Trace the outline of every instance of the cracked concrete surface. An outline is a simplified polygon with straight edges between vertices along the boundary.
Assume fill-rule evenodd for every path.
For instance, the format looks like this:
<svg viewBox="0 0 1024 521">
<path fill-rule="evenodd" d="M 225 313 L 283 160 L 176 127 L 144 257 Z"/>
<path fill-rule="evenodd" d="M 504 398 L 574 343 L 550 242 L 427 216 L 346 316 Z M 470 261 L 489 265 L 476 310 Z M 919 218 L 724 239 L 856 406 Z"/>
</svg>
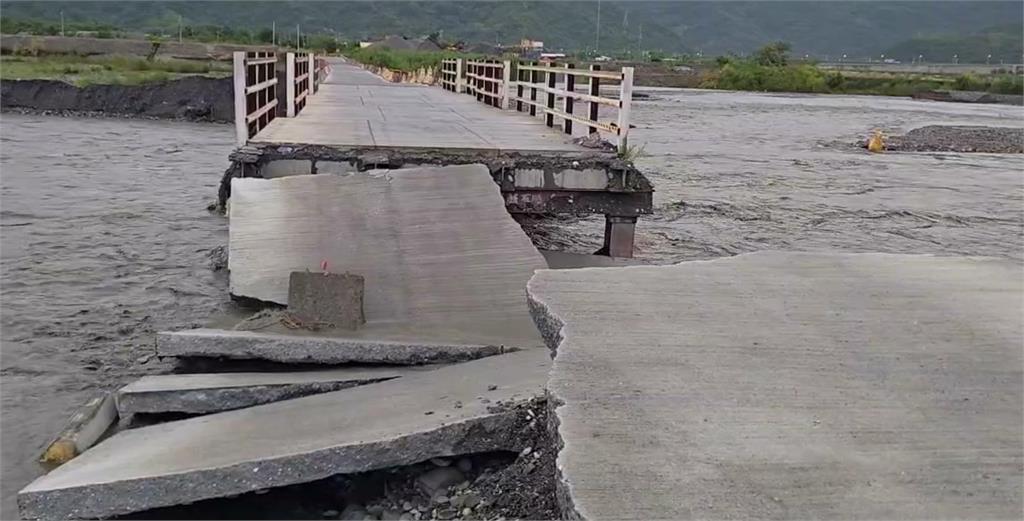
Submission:
<svg viewBox="0 0 1024 521">
<path fill-rule="evenodd" d="M 523 288 L 535 269 L 547 267 L 543 258 L 508 212 L 499 190 L 482 164 L 363 172 L 356 175 L 309 175 L 271 179 L 234 179 L 230 216 L 229 239 L 230 288 L 234 295 L 287 304 L 289 276 L 292 271 L 324 271 L 358 274 L 365 278 L 364 308 L 366 324 L 358 333 L 382 341 L 390 341 L 403 332 L 415 333 L 415 340 L 426 344 L 461 343 L 472 345 L 501 345 L 520 348 L 542 346 L 527 311 Z"/>
<path fill-rule="evenodd" d="M 549 386 L 561 449 L 558 460 L 560 496 L 567 517 L 606 519 L 763 518 L 769 519 L 1018 518 L 1022 509 L 1022 293 L 1022 265 L 1007 260 L 902 255 L 759 252 L 736 257 L 666 266 L 539 271 L 527 287 L 533 313 L 546 341 L 557 351 Z"/>
<path fill-rule="evenodd" d="M 521 442 L 509 433 L 515 418 L 508 405 L 543 395 L 551 359 L 546 351 L 535 349 L 450 366 L 381 383 L 125 431 L 111 437 L 65 465 L 31 483 L 19 493 L 20 514 L 29 519 L 99 518 L 279 486 L 312 481 L 333 475 L 415 463 L 435 457 L 495 450 L 522 450 Z"/>
</svg>

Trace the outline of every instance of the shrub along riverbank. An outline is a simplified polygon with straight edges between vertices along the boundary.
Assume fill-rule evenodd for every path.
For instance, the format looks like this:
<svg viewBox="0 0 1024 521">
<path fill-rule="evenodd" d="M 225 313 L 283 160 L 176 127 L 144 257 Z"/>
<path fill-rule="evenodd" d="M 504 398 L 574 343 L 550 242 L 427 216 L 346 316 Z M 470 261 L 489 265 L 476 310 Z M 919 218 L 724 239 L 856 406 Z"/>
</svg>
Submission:
<svg viewBox="0 0 1024 521">
<path fill-rule="evenodd" d="M 136 85 L 161 82 L 186 76 L 200 76 L 216 78 L 230 76 L 232 69 L 231 63 L 225 62 L 161 59 L 147 59 L 139 57 L 108 56 L 104 57 L 84 57 L 69 55 L 50 55 L 41 57 L 19 56 L 0 56 L 0 77 L 7 80 L 59 80 L 81 87 L 92 85 Z"/>
<path fill-rule="evenodd" d="M 867 94 L 893 96 L 907 96 L 924 92 L 949 90 L 978 91 L 1002 94 L 1024 94 L 1024 77 L 1017 75 L 972 76 L 968 75 L 952 76 L 872 73 L 847 73 L 823 70 L 812 64 L 763 65 L 751 60 L 726 59 L 721 61 L 718 68 L 705 75 L 700 87 L 718 89 L 778 92 L 830 93 L 839 94 Z"/>
<path fill-rule="evenodd" d="M 1019 95 L 1024 94 L 1024 76 L 1008 74 L 983 76 L 960 75 L 908 74 L 827 71 L 809 63 L 791 63 L 789 56 L 789 45 L 784 42 L 776 42 L 764 46 L 748 58 L 724 57 L 717 58 L 717 68 L 705 75 L 700 87 L 719 89 L 757 91 L 887 95 L 892 96 L 908 96 L 924 92 L 956 90 Z"/>
<path fill-rule="evenodd" d="M 427 51 L 386 49 L 369 47 L 365 48 L 354 47 L 343 50 L 344 55 L 356 61 L 364 64 L 387 68 L 395 71 L 412 72 L 425 68 L 439 68 L 443 59 L 461 57 L 465 58 L 470 56 L 452 51 Z"/>
</svg>

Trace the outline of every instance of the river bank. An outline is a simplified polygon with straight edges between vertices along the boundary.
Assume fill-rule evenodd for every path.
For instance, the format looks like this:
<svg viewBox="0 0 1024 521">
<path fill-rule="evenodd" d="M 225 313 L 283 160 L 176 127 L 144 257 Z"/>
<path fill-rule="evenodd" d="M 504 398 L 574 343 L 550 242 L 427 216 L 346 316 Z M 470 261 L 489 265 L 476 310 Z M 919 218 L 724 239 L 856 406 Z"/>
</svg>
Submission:
<svg viewBox="0 0 1024 521">
<path fill-rule="evenodd" d="M 62 115 L 79 115 L 96 113 L 106 115 L 197 121 L 232 122 L 234 117 L 233 86 L 231 78 L 211 78 L 192 76 L 175 80 L 137 85 L 101 85 L 97 84 L 80 87 L 62 81 L 41 79 L 29 80 L 0 80 L 0 108 L 7 110 L 29 111 Z"/>
</svg>

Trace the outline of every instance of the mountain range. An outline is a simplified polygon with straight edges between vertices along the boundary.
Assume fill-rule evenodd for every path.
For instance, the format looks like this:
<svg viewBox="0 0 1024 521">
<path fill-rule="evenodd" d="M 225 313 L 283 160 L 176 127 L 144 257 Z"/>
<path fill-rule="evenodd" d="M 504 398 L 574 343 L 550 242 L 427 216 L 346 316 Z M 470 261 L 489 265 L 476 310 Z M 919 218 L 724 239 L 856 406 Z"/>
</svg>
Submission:
<svg viewBox="0 0 1024 521">
<path fill-rule="evenodd" d="M 390 34 L 417 36 L 440 32 L 445 39 L 460 39 L 468 42 L 513 43 L 524 37 L 544 41 L 547 48 L 572 50 L 595 49 L 607 53 L 643 49 L 718 55 L 730 53 L 745 54 L 766 43 L 779 40 L 790 42 L 796 55 L 808 54 L 820 58 L 848 55 L 853 59 L 891 51 L 914 40 L 956 42 L 1024 18 L 1024 2 L 1016 1 L 782 1 L 505 1 L 337 1 L 197 2 L 175 1 L 134 2 L 46 1 L 37 2 L 3 1 L 1 16 L 56 21 L 62 11 L 67 19 L 106 22 L 131 30 L 176 32 L 179 21 L 188 25 L 216 25 L 262 29 L 274 23 L 282 34 L 299 25 L 304 34 L 322 32 L 348 39 L 361 39 Z M 1007 34 L 1010 45 L 996 53 L 1012 53 L 1023 37 L 1019 31 Z M 1019 54 L 1002 58 L 1020 62 Z"/>
</svg>

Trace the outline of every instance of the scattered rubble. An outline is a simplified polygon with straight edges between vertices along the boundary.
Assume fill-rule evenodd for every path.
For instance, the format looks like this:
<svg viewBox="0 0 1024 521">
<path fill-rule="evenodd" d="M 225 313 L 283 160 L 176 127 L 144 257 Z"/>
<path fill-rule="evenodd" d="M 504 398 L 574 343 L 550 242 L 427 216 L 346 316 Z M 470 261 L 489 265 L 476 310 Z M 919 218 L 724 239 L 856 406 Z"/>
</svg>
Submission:
<svg viewBox="0 0 1024 521">
<path fill-rule="evenodd" d="M 530 451 L 473 453 L 433 459 L 406 466 L 394 467 L 356 474 L 336 475 L 310 483 L 260 490 L 232 498 L 199 501 L 193 504 L 156 509 L 123 517 L 137 519 L 277 519 L 404 520 L 479 520 L 558 519 L 554 493 L 555 455 L 548 429 L 547 400 L 541 397 L 513 407 L 517 419 L 510 435 L 523 440 Z M 422 485 L 426 480 L 438 486 L 425 491 Z M 443 475 L 443 486 L 432 480 Z"/>
<path fill-rule="evenodd" d="M 519 416 L 516 405 L 543 395 L 551 358 L 546 350 L 534 349 L 444 367 L 378 383 L 242 409 L 122 431 L 21 490 L 17 498 L 24 518 L 91 518 L 111 516 L 318 480 L 336 473 L 352 474 L 467 453 L 522 450 L 530 440 L 518 435 Z"/>
</svg>

